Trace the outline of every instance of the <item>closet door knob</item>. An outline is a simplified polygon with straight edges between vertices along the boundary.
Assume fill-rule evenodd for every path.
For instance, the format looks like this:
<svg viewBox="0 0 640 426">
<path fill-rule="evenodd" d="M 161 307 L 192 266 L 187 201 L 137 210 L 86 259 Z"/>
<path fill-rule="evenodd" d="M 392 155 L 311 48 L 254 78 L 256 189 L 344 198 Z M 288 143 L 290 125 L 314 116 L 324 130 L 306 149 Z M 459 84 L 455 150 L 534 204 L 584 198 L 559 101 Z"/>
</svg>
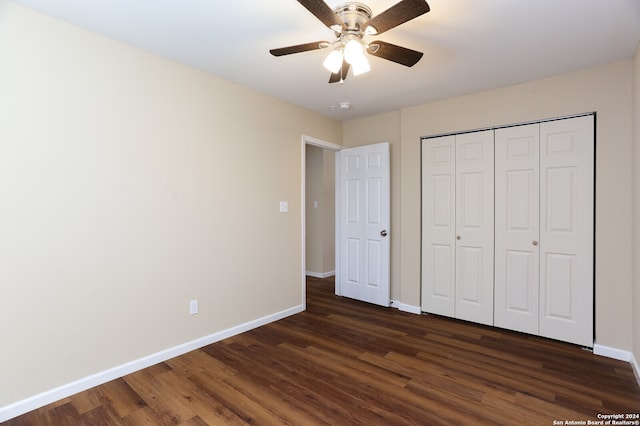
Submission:
<svg viewBox="0 0 640 426">
<path fill-rule="evenodd" d="M 535 246 L 539 245 L 538 244 L 538 241 L 534 241 L 536 240 L 532 241 L 532 245 Z"/>
<path fill-rule="evenodd" d="M 457 236 L 456 237 L 457 240 L 461 240 L 461 236 L 459 235 Z"/>
</svg>

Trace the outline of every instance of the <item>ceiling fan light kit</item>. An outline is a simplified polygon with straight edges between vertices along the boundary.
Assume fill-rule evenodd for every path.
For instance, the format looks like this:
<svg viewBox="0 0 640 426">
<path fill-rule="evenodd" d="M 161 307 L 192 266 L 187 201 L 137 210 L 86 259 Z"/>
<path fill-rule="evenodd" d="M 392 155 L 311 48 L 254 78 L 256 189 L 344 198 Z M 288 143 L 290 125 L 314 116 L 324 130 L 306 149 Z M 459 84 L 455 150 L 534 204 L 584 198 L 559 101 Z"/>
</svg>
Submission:
<svg viewBox="0 0 640 426">
<path fill-rule="evenodd" d="M 370 65 L 363 53 L 362 55 L 355 59 L 353 63 L 351 63 L 353 73 L 354 77 L 365 73 L 370 71 L 371 69 Z"/>
<path fill-rule="evenodd" d="M 381 41 L 374 41 L 369 44 L 364 40 L 365 36 L 382 33 L 428 12 L 430 9 L 425 0 L 402 0 L 373 18 L 371 9 L 363 3 L 355 2 L 348 2 L 332 10 L 323 0 L 298 0 L 298 2 L 329 28 L 333 30 L 336 38 L 333 42 L 320 41 L 270 50 L 271 55 L 280 56 L 327 48 L 333 48 L 323 62 L 323 66 L 331 72 L 330 83 L 341 82 L 346 78 L 350 69 L 355 76 L 371 71 L 371 67 L 365 53 L 410 67 L 416 64 L 424 54 L 413 50 Z"/>
<path fill-rule="evenodd" d="M 342 65 L 343 60 L 343 56 L 340 50 L 336 49 L 336 50 L 331 51 L 324 61 L 323 66 L 332 73 L 337 73 L 340 69 Z"/>
</svg>

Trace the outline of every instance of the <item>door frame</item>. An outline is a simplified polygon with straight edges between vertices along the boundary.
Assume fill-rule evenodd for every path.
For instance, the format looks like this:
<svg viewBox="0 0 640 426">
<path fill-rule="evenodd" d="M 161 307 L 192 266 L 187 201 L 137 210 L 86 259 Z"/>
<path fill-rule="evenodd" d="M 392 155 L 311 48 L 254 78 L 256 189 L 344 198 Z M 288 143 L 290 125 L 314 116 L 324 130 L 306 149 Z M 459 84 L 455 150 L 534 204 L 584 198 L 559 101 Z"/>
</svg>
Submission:
<svg viewBox="0 0 640 426">
<path fill-rule="evenodd" d="M 301 275 L 302 299 L 301 303 L 304 310 L 306 310 L 306 145 L 311 145 L 336 152 L 341 150 L 344 146 L 303 134 L 301 137 L 301 220 Z"/>
</svg>

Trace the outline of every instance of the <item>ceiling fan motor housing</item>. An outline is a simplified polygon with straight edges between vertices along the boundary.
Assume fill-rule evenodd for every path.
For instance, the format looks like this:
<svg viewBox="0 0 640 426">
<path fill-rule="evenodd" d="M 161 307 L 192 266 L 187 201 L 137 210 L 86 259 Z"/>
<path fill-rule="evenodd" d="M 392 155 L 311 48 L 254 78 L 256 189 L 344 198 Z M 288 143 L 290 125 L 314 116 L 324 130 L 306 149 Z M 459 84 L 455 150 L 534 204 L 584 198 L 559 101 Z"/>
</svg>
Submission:
<svg viewBox="0 0 640 426">
<path fill-rule="evenodd" d="M 364 23 L 370 20 L 372 16 L 372 12 L 370 8 L 364 4 L 356 2 L 349 2 L 334 9 L 334 11 L 343 21 L 345 25 L 344 31 L 335 31 L 337 37 L 342 33 L 350 33 L 362 37 L 363 33 L 362 28 Z"/>
</svg>

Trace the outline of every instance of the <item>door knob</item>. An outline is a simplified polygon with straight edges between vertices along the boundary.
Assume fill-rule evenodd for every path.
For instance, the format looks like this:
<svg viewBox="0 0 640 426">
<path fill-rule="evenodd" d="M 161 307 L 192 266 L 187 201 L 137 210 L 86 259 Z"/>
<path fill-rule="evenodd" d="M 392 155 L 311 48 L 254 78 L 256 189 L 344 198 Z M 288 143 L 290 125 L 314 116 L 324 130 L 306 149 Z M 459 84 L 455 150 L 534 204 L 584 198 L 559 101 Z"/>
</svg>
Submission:
<svg viewBox="0 0 640 426">
<path fill-rule="evenodd" d="M 382 237 L 386 237 L 388 234 L 386 230 L 382 230 L 380 233 L 380 234 Z"/>
<path fill-rule="evenodd" d="M 461 236 L 459 235 L 457 236 L 456 237 L 457 240 L 461 240 Z"/>
<path fill-rule="evenodd" d="M 534 240 L 533 242 L 532 240 L 532 245 L 535 246 L 539 245 L 538 244 L 538 241 Z"/>
</svg>

